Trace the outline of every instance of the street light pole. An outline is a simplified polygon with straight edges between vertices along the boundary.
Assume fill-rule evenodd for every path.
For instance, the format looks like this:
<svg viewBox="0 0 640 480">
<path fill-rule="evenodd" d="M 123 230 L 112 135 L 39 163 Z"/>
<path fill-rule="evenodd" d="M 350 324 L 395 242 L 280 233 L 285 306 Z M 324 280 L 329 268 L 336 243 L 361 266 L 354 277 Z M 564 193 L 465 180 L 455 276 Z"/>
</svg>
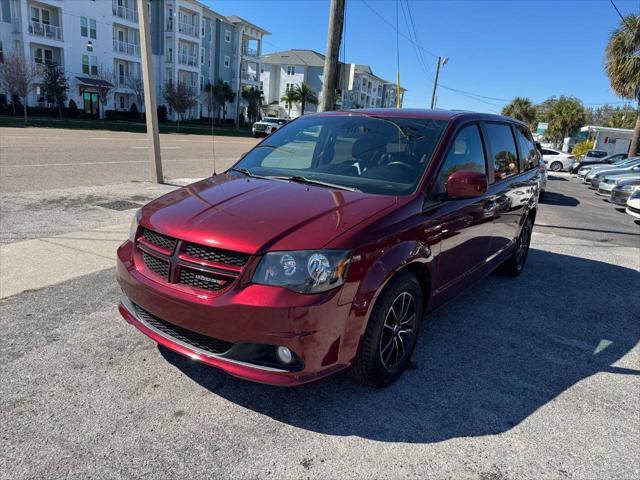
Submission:
<svg viewBox="0 0 640 480">
<path fill-rule="evenodd" d="M 441 65 L 445 65 L 448 61 L 448 57 L 442 58 L 443 57 L 438 57 L 438 61 L 436 71 L 432 93 L 431 104 L 431 109 L 435 108 L 436 94 L 437 89 L 440 67 L 441 69 Z"/>
<path fill-rule="evenodd" d="M 150 142 L 149 159 L 153 165 L 152 176 L 156 182 L 162 184 L 164 180 L 160 146 L 158 119 L 157 115 L 156 86 L 152 61 L 152 55 L 150 35 L 150 28 L 149 13 L 147 9 L 148 2 L 145 0 L 137 0 L 137 7 L 139 18 L 139 22 L 141 49 L 141 59 L 145 101 L 145 112 L 147 128 L 147 134 Z"/>
</svg>

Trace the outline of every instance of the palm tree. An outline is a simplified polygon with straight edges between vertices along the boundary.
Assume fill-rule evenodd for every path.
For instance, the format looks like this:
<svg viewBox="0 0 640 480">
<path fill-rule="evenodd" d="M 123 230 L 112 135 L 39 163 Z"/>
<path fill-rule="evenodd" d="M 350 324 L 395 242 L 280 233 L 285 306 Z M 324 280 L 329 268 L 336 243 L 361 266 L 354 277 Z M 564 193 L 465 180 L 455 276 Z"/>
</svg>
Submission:
<svg viewBox="0 0 640 480">
<path fill-rule="evenodd" d="M 530 99 L 525 97 L 516 97 L 502 109 L 502 114 L 520 120 L 533 128 L 536 117 L 536 109 Z"/>
<path fill-rule="evenodd" d="M 248 105 L 247 108 L 247 116 L 250 123 L 252 124 L 258 119 L 263 98 L 263 92 L 252 86 L 245 88 L 242 92 L 242 99 L 246 101 Z"/>
<path fill-rule="evenodd" d="M 298 98 L 294 89 L 288 89 L 285 93 L 281 98 L 280 100 L 285 103 L 286 106 L 288 110 L 288 115 L 290 119 L 291 116 L 291 109 L 293 105 L 293 104 L 298 103 Z"/>
<path fill-rule="evenodd" d="M 317 105 L 318 103 L 318 98 L 316 94 L 312 88 L 309 84 L 303 82 L 303 83 L 294 87 L 294 92 L 297 98 L 297 103 L 301 103 L 301 115 L 304 115 L 306 104 Z"/>
<path fill-rule="evenodd" d="M 580 100 L 572 97 L 560 96 L 552 105 L 550 110 L 547 115 L 549 124 L 547 134 L 556 141 L 560 141 L 571 134 L 572 131 L 584 125 L 588 117 L 587 112 Z"/>
<path fill-rule="evenodd" d="M 639 108 L 629 150 L 629 155 L 634 155 L 638 152 L 640 135 L 640 57 L 638 53 L 640 46 L 640 15 L 632 14 L 623 18 L 619 27 L 612 32 L 606 50 L 606 57 L 605 68 L 610 80 L 611 86 L 615 93 L 621 97 L 639 102 Z"/>
</svg>

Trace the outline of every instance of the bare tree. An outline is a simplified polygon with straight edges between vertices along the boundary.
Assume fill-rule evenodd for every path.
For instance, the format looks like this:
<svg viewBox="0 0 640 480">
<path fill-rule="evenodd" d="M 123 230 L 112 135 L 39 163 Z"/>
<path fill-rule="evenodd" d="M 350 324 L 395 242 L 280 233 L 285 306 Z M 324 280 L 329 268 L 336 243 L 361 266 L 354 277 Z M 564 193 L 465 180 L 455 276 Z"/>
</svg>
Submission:
<svg viewBox="0 0 640 480">
<path fill-rule="evenodd" d="M 139 109 L 140 114 L 140 118 L 142 121 L 144 115 L 143 110 L 144 103 L 145 99 L 144 94 L 144 84 L 141 78 L 133 77 L 133 76 L 128 78 L 127 83 L 127 87 L 132 91 Z"/>
<path fill-rule="evenodd" d="M 30 92 L 34 89 L 36 80 L 40 73 L 40 69 L 27 62 L 24 56 L 17 52 L 13 52 L 4 57 L 4 63 L 0 64 L 0 80 L 7 93 L 12 97 L 16 96 L 21 99 L 23 105 L 24 119 L 25 125 L 27 122 L 27 98 Z"/>
<path fill-rule="evenodd" d="M 99 112 L 99 116 L 102 120 L 105 117 L 106 108 L 110 92 L 112 91 L 115 86 L 113 82 L 114 81 L 113 72 L 109 69 L 103 66 L 100 66 L 96 73 L 91 76 L 95 81 L 94 87 L 96 88 L 101 105 L 101 108 Z"/>
<path fill-rule="evenodd" d="M 178 132 L 181 117 L 185 112 L 197 104 L 197 95 L 195 89 L 186 83 L 182 82 L 175 84 L 171 82 L 167 82 L 164 86 L 164 98 L 167 103 L 178 115 Z"/>
</svg>

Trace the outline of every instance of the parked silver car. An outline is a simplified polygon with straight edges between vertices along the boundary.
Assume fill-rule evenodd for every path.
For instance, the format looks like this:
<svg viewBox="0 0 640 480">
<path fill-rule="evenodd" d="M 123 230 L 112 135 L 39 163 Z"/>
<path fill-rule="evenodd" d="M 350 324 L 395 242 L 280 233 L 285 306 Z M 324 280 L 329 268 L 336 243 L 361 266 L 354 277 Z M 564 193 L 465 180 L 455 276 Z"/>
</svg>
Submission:
<svg viewBox="0 0 640 480">
<path fill-rule="evenodd" d="M 597 188 L 596 194 L 603 196 L 610 197 L 613 190 L 616 186 L 621 184 L 626 181 L 640 181 L 640 171 L 637 173 L 633 172 L 620 175 L 611 175 L 603 177 L 599 183 Z M 633 168 L 636 168 L 640 170 L 640 165 Z"/>
<path fill-rule="evenodd" d="M 640 159 L 636 164 L 631 166 L 610 170 L 606 170 L 598 172 L 591 180 L 591 188 L 598 190 L 601 181 L 607 177 L 612 177 L 623 176 L 626 174 L 631 174 L 640 175 Z"/>
<path fill-rule="evenodd" d="M 612 190 L 610 200 L 613 204 L 621 206 L 626 206 L 628 200 L 634 193 L 639 192 L 640 194 L 640 177 L 633 179 L 628 179 L 620 181 Z"/>
<path fill-rule="evenodd" d="M 603 170 L 621 167 L 627 166 L 629 164 L 638 159 L 638 157 L 632 157 L 622 160 L 620 160 L 614 163 L 610 164 L 604 164 L 592 165 L 583 167 L 578 170 L 578 177 L 583 179 L 583 181 L 587 181 L 584 178 L 592 172 L 596 172 L 599 170 Z"/>
<path fill-rule="evenodd" d="M 606 176 L 611 174 L 622 173 L 629 173 L 634 166 L 640 164 L 640 157 L 633 157 L 620 164 L 616 164 L 608 166 L 596 167 L 592 168 L 586 175 L 583 181 L 588 184 L 592 184 L 595 177 L 599 175 L 601 177 Z"/>
</svg>

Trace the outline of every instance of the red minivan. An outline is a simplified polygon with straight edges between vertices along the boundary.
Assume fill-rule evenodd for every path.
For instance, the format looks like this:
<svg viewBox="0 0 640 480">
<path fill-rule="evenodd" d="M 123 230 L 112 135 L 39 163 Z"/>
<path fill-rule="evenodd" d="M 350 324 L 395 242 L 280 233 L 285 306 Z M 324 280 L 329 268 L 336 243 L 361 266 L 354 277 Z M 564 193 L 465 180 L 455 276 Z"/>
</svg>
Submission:
<svg viewBox="0 0 640 480">
<path fill-rule="evenodd" d="M 144 206 L 134 217 L 130 237 L 118 250 L 117 277 L 123 293 L 119 310 L 126 320 L 162 346 L 245 379 L 287 387 L 314 381 L 348 368 L 363 383 L 382 388 L 399 378 L 409 362 L 423 316 L 497 268 L 510 277 L 520 274 L 526 261 L 539 195 L 539 154 L 527 126 L 511 118 L 477 113 L 400 109 L 375 109 L 315 114 L 294 120 L 258 144 L 228 171 L 174 191 Z"/>
</svg>

